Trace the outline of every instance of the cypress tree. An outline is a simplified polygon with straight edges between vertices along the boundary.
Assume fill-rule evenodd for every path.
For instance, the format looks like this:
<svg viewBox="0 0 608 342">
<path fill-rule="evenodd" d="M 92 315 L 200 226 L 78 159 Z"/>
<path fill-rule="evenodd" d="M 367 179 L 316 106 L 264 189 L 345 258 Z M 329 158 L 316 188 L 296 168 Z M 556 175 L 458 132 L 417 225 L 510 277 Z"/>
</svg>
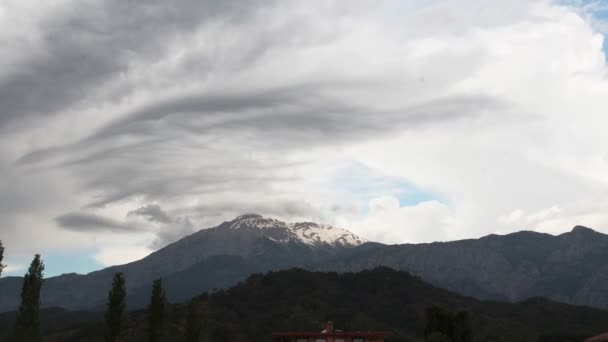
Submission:
<svg viewBox="0 0 608 342">
<path fill-rule="evenodd" d="M 27 272 L 24 277 L 21 295 L 21 303 L 18 310 L 15 326 L 15 341 L 32 342 L 41 342 L 39 313 L 40 301 L 40 292 L 43 281 L 43 277 L 44 265 L 39 254 L 36 254 Z"/>
<path fill-rule="evenodd" d="M 202 334 L 202 324 L 201 317 L 197 301 L 194 297 L 188 304 L 186 323 L 186 342 L 200 342 Z"/>
<path fill-rule="evenodd" d="M 148 308 L 149 332 L 149 342 L 159 342 L 163 340 L 165 329 L 166 304 L 167 304 L 165 292 L 162 287 L 162 280 L 157 278 L 153 283 L 151 298 L 150 304 Z"/>
<path fill-rule="evenodd" d="M 108 294 L 107 310 L 105 314 L 105 321 L 106 325 L 105 340 L 107 342 L 116 342 L 118 341 L 123 328 L 123 324 L 126 307 L 125 299 L 126 297 L 125 280 L 122 273 L 117 273 L 114 275 L 112 287 Z"/>
<path fill-rule="evenodd" d="M 0 242 L 0 276 L 2 273 L 2 271 L 5 266 L 2 264 L 3 258 L 4 249 L 1 239 Z"/>
</svg>

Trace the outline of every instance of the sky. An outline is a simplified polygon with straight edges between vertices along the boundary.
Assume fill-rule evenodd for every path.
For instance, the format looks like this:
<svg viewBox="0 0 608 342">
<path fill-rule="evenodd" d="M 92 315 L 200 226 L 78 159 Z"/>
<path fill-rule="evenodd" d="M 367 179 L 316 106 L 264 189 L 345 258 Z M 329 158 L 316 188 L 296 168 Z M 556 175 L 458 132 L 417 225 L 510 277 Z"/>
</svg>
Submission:
<svg viewBox="0 0 608 342">
<path fill-rule="evenodd" d="M 47 265 L 46 275 L 88 271 L 136 260 L 194 231 L 214 226 L 244 213 L 255 213 L 291 222 L 304 220 L 341 226 L 369 240 L 393 244 L 444 241 L 526 230 L 560 234 L 580 224 L 608 234 L 608 118 L 606 111 L 608 96 L 608 1 L 490 0 L 482 2 L 468 0 L 404 1 L 232 1 L 188 0 L 139 2 L 116 0 L 5 0 L 0 3 L 0 192 L 0 238 L 6 247 L 4 275 L 22 275 L 34 254 L 41 253 Z"/>
</svg>

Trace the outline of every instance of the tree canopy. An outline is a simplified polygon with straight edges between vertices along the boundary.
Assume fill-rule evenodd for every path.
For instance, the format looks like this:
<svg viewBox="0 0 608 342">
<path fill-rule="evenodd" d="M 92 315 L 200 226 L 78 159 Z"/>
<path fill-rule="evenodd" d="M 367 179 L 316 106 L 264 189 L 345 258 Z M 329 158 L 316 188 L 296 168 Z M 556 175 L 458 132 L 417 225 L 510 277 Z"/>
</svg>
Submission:
<svg viewBox="0 0 608 342">
<path fill-rule="evenodd" d="M 1 275 L 3 270 L 5 266 L 2 264 L 4 251 L 4 249 L 1 239 L 0 242 L 0 275 Z"/>
<path fill-rule="evenodd" d="M 163 340 L 165 334 L 166 312 L 167 301 L 165 292 L 162 287 L 162 280 L 157 278 L 153 283 L 151 298 L 150 304 L 148 308 L 149 332 L 149 342 L 159 342 Z"/>
<path fill-rule="evenodd" d="M 31 263 L 27 273 L 24 275 L 21 297 L 21 303 L 18 310 L 15 326 L 15 341 L 21 341 L 36 342 L 41 341 L 39 312 L 40 310 L 40 291 L 42 286 L 43 280 L 44 265 L 39 254 L 37 254 Z"/>
<path fill-rule="evenodd" d="M 473 339 L 473 332 L 471 315 L 469 311 L 462 310 L 457 312 L 455 312 L 443 306 L 437 305 L 432 305 L 427 310 L 427 321 L 425 329 L 425 337 L 427 341 L 440 341 L 443 337 L 452 342 L 471 342 Z"/>
<path fill-rule="evenodd" d="M 126 296 L 125 279 L 122 273 L 115 273 L 113 280 L 112 287 L 108 294 L 107 310 L 105 316 L 106 329 L 105 336 L 105 342 L 117 342 L 123 330 L 124 319 L 126 308 L 126 301 L 125 303 Z"/>
<path fill-rule="evenodd" d="M 201 341 L 202 333 L 202 321 L 199 305 L 199 301 L 195 298 L 189 302 L 187 307 L 186 328 L 186 342 L 197 342 Z"/>
</svg>

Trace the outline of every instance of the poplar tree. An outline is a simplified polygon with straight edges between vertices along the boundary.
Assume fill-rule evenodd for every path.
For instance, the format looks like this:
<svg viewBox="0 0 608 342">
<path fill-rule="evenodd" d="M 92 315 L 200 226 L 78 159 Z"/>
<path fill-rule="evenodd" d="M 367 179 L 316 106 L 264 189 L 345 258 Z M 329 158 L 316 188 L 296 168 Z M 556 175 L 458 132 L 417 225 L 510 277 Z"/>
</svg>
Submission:
<svg viewBox="0 0 608 342">
<path fill-rule="evenodd" d="M 43 281 L 43 277 L 44 265 L 39 254 L 36 254 L 27 272 L 24 277 L 21 295 L 21 303 L 18 310 L 15 325 L 15 341 L 41 342 L 39 313 L 40 303 L 40 292 Z"/>
<path fill-rule="evenodd" d="M 2 273 L 2 271 L 5 266 L 2 263 L 3 258 L 4 248 L 2 244 L 2 242 L 0 239 L 0 276 Z"/>
<path fill-rule="evenodd" d="M 202 335 L 202 326 L 201 317 L 197 301 L 194 297 L 189 303 L 187 308 L 186 329 L 186 342 L 200 342 Z"/>
<path fill-rule="evenodd" d="M 165 292 L 162 287 L 162 280 L 157 278 L 153 283 L 150 303 L 148 307 L 149 338 L 149 342 L 159 342 L 163 340 L 165 329 L 166 308 L 167 304 Z"/>
<path fill-rule="evenodd" d="M 105 326 L 106 324 L 105 339 L 106 342 L 118 342 L 123 329 L 124 319 L 126 308 L 126 304 L 125 300 L 126 296 L 125 280 L 122 273 L 116 273 L 113 278 L 113 282 L 112 287 L 108 294 L 107 310 L 105 314 Z"/>
</svg>

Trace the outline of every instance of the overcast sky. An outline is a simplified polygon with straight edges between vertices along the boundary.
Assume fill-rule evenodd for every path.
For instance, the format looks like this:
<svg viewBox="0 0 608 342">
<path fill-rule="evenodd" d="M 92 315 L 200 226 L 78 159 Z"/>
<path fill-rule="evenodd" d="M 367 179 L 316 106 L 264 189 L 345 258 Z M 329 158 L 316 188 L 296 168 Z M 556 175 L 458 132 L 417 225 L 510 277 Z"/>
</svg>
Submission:
<svg viewBox="0 0 608 342">
<path fill-rule="evenodd" d="M 371 240 L 389 243 L 427 242 L 470 238 L 525 229 L 560 234 L 579 224 L 608 233 L 608 74 L 605 38 L 608 28 L 608 1 L 455 0 L 451 1 L 241 1 L 3 0 L 0 5 L 0 234 L 6 248 L 8 274 L 21 274 L 34 253 L 42 253 L 47 263 L 47 276 L 71 271 L 84 272 L 137 259 L 189 233 L 252 212 L 288 221 L 308 220 L 338 225 Z"/>
</svg>

